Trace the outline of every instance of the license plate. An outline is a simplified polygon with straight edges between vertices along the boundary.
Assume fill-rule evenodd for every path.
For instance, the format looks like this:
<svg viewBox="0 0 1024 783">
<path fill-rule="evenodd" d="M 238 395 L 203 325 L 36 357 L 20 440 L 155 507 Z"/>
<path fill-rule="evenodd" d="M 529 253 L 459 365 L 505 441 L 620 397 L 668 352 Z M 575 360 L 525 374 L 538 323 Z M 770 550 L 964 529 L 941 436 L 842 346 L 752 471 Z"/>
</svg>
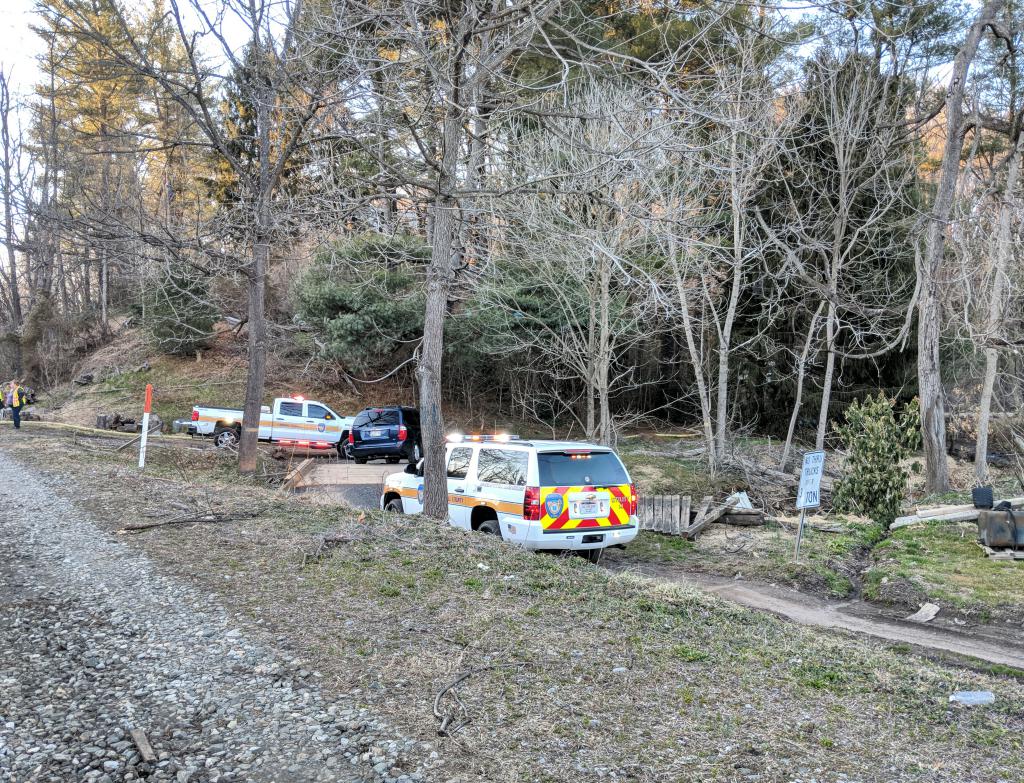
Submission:
<svg viewBox="0 0 1024 783">
<path fill-rule="evenodd" d="M 370 430 L 370 438 L 379 438 L 383 436 L 383 431 L 378 429 Z"/>
<path fill-rule="evenodd" d="M 587 517 L 592 517 L 598 514 L 599 508 L 599 503 L 596 501 L 584 501 L 577 504 L 577 512 L 580 516 Z"/>
</svg>

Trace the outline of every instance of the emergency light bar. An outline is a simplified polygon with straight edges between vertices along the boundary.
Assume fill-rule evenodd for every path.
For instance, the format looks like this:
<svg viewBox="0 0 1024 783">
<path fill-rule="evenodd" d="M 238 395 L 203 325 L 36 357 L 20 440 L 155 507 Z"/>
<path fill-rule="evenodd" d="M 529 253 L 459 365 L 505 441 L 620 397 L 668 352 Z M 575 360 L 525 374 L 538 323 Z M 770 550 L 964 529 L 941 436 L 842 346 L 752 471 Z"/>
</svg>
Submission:
<svg viewBox="0 0 1024 783">
<path fill-rule="evenodd" d="M 447 436 L 448 443 L 477 442 L 491 442 L 506 443 L 511 441 L 515 441 L 520 439 L 518 435 L 512 435 L 505 433 L 499 433 L 491 435 L 483 435 L 479 434 L 465 435 L 461 433 L 452 433 Z"/>
</svg>

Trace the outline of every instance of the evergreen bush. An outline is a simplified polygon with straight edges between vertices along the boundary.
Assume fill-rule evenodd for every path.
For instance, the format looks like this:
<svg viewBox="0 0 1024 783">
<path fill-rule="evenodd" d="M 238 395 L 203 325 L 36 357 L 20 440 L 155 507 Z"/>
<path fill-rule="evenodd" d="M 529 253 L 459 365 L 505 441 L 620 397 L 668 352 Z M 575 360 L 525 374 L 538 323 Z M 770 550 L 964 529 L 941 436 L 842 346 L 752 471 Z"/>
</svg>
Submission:
<svg viewBox="0 0 1024 783">
<path fill-rule="evenodd" d="M 846 411 L 844 424 L 836 425 L 835 429 L 847 454 L 846 473 L 837 485 L 832 504 L 836 511 L 867 516 L 887 529 L 899 513 L 910 474 L 902 462 L 919 447 L 921 439 L 920 414 L 916 398 L 897 414 L 895 401 L 880 392 L 877 396 L 853 403 Z"/>
</svg>

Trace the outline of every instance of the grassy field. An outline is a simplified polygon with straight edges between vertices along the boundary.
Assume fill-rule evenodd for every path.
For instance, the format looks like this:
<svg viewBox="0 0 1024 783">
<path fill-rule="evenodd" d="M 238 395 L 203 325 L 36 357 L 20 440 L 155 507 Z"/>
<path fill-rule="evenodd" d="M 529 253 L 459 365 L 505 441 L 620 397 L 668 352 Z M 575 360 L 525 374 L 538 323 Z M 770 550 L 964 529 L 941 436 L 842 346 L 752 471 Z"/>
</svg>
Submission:
<svg viewBox="0 0 1024 783">
<path fill-rule="evenodd" d="M 869 599 L 883 601 L 904 601 L 908 593 L 914 600 L 926 599 L 953 610 L 982 620 L 1003 619 L 1018 622 L 1024 617 L 1024 563 L 988 559 L 976 543 L 977 531 L 975 523 L 963 524 L 935 522 L 898 529 L 873 549 L 871 567 L 866 575 L 864 593 Z"/>
<path fill-rule="evenodd" d="M 261 510 L 258 517 L 205 525 L 162 527 L 120 539 L 144 549 L 166 569 L 219 595 L 254 632 L 299 654 L 322 674 L 324 687 L 352 694 L 440 753 L 434 778 L 445 781 L 784 781 L 801 780 L 918 781 L 1017 781 L 1024 750 L 1024 682 L 921 659 L 905 649 L 804 629 L 684 589 L 593 568 L 580 559 L 527 554 L 493 539 L 420 519 L 357 513 L 282 495 L 257 483 L 232 480 L 230 462 L 218 453 L 155 448 L 146 477 L 137 475 L 131 454 L 94 446 L 69 448 L 63 437 L 28 435 L 2 447 L 51 480 L 53 488 L 92 509 L 110 530 L 183 502 L 227 512 Z M 998 695 L 995 706 L 981 709 L 952 708 L 947 696 L 957 689 L 990 689 Z M 460 727 L 454 737 L 438 738 L 434 704 L 437 694 L 464 674 L 466 679 L 439 699 L 438 709 Z M 320 545 L 328 530 L 339 540 L 334 547 Z"/>
<path fill-rule="evenodd" d="M 794 560 L 795 528 L 797 520 L 788 520 L 790 527 L 772 523 L 764 527 L 744 528 L 714 525 L 692 542 L 672 536 L 643 531 L 626 551 L 608 550 L 608 561 L 622 567 L 648 564 L 721 576 L 740 576 L 746 579 L 775 582 L 839 598 L 853 596 L 870 548 L 883 537 L 880 527 L 869 522 L 839 518 L 809 518 L 809 524 L 842 530 L 838 533 L 816 531 L 809 525 L 803 538 L 799 563 Z"/>
</svg>

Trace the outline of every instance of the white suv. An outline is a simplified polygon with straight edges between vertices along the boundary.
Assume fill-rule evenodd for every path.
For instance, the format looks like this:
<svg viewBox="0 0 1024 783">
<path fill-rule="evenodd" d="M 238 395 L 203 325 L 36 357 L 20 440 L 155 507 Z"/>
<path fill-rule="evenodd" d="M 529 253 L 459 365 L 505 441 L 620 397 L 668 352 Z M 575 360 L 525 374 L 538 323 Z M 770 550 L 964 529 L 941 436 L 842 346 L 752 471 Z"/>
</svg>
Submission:
<svg viewBox="0 0 1024 783">
<path fill-rule="evenodd" d="M 584 443 L 559 441 L 523 441 L 511 436 L 473 436 L 449 438 L 446 451 L 449 522 L 458 527 L 494 534 L 529 549 L 581 550 L 595 561 L 604 547 L 629 543 L 637 536 L 637 492 L 622 462 L 610 448 Z M 420 466 L 409 465 L 405 472 L 388 475 L 379 505 L 385 510 L 411 514 L 422 512 L 423 482 Z"/>
</svg>

